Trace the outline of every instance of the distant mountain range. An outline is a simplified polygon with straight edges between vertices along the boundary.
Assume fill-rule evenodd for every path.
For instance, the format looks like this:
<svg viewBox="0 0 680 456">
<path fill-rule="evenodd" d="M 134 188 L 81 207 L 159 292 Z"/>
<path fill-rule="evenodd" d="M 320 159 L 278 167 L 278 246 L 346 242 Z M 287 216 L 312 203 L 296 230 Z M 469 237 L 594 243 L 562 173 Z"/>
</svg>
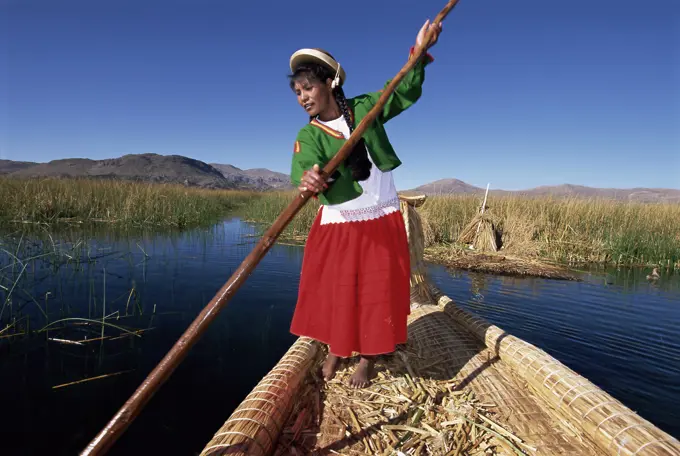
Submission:
<svg viewBox="0 0 680 456">
<path fill-rule="evenodd" d="M 65 159 L 42 163 L 0 160 L 0 176 L 25 177 L 83 177 L 120 179 L 155 182 L 174 183 L 207 188 L 238 189 L 264 191 L 293 189 L 288 175 L 262 168 L 244 170 L 229 164 L 208 163 L 178 155 L 139 154 L 141 155 L 126 155 L 118 158 L 101 160 L 79 159 Z M 597 188 L 567 184 L 554 186 L 544 186 L 518 191 L 490 190 L 491 195 L 556 196 L 565 196 L 591 198 L 605 198 L 649 202 L 680 202 L 680 189 L 639 188 L 623 189 Z M 457 179 L 441 179 L 404 192 L 433 195 L 442 194 L 476 194 L 483 195 L 485 189 L 471 185 Z"/>
<path fill-rule="evenodd" d="M 568 184 L 553 186 L 542 186 L 525 190 L 512 191 L 500 190 L 489 190 L 490 195 L 550 196 L 567 197 L 600 198 L 646 202 L 680 202 L 680 189 L 640 188 L 621 189 L 607 188 L 598 188 Z M 413 193 L 433 195 L 442 194 L 484 194 L 485 189 L 471 185 L 457 179 L 443 179 L 420 186 L 404 193 Z"/>
<path fill-rule="evenodd" d="M 23 162 L 7 160 L 0 160 L 0 175 L 29 178 L 34 177 L 76 177 L 107 178 L 181 184 L 206 188 L 237 189 L 266 191 L 292 188 L 288 175 L 263 169 L 243 170 L 228 164 L 208 164 L 201 161 L 178 155 L 139 154 L 141 155 L 126 155 L 118 158 L 101 160 L 79 159 L 68 159 L 56 160 L 45 163 Z"/>
</svg>

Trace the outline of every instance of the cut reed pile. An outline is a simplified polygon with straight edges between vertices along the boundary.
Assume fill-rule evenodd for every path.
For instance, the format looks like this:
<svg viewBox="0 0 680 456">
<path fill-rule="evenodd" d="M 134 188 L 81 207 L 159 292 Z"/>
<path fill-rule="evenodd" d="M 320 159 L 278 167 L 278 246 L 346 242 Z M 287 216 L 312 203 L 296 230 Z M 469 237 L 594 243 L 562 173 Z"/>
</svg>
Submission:
<svg viewBox="0 0 680 456">
<path fill-rule="evenodd" d="M 450 247 L 438 246 L 428 250 L 424 257 L 430 261 L 439 262 L 453 268 L 482 273 L 501 275 L 539 277 L 560 280 L 581 281 L 579 277 L 562 266 L 548 263 L 544 260 L 529 257 L 525 258 L 497 253 L 486 254 L 469 252 L 462 249 L 453 254 Z"/>
<path fill-rule="evenodd" d="M 376 364 L 376 377 L 368 388 L 358 390 L 346 386 L 355 366 L 348 366 L 338 371 L 335 378 L 324 386 L 317 374 L 308 377 L 274 455 L 344 454 L 403 455 L 495 455 L 500 444 L 520 455 L 526 454 L 522 449 L 522 441 L 495 421 L 487 405 L 477 401 L 472 390 L 456 390 L 458 382 L 451 380 L 434 380 L 435 366 L 421 365 L 418 357 L 402 348 L 393 356 L 380 358 Z M 320 414 L 330 418 L 321 423 Z"/>
<path fill-rule="evenodd" d="M 500 234 L 498 233 L 494 222 L 489 214 L 477 214 L 473 219 L 462 231 L 457 240 L 459 243 L 472 246 L 474 250 L 483 252 L 487 251 L 491 251 L 495 252 L 499 250 L 500 246 Z"/>
</svg>

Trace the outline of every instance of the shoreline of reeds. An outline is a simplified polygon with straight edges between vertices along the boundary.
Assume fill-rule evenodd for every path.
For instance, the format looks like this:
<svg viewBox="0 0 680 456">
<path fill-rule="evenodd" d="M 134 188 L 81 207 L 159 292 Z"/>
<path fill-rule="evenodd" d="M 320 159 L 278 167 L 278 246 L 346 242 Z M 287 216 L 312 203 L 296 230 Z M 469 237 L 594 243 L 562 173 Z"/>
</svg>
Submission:
<svg viewBox="0 0 680 456">
<path fill-rule="evenodd" d="M 486 215 L 494 219 L 497 228 L 502 232 L 503 247 L 497 254 L 567 265 L 614 265 L 638 267 L 655 266 L 680 270 L 680 204 L 666 203 L 644 203 L 598 199 L 504 196 L 490 198 Z M 422 220 L 425 239 L 426 255 L 430 261 L 455 265 L 460 258 L 475 255 L 467 246 L 457 242 L 458 236 L 479 211 L 483 195 L 440 195 L 430 197 L 418 210 Z M 295 196 L 293 192 L 266 193 L 262 198 L 254 199 L 243 211 L 247 220 L 269 225 Z M 319 205 L 315 200 L 305 206 L 286 229 L 283 236 L 302 243 L 315 218 Z"/>
<path fill-rule="evenodd" d="M 489 209 L 485 215 L 492 218 L 497 229 L 502 232 L 503 246 L 499 254 L 569 265 L 582 265 L 586 264 L 680 268 L 680 204 L 666 203 L 642 203 L 623 201 L 570 198 L 494 196 L 487 203 Z M 173 184 L 148 183 L 117 180 L 75 179 L 24 179 L 0 178 L 0 225 L 76 223 L 109 224 L 113 227 L 165 227 L 183 229 L 215 223 L 229 215 L 236 215 L 249 222 L 269 226 L 296 196 L 294 191 L 266 192 L 204 189 Z M 457 242 L 459 234 L 478 213 L 482 195 L 439 195 L 430 197 L 418 210 L 423 222 L 426 252 L 431 261 L 450 264 L 463 255 L 470 255 L 469 248 Z M 281 236 L 282 240 L 303 243 L 318 211 L 319 201 L 311 200 L 295 217 Z"/>
<path fill-rule="evenodd" d="M 672 269 L 680 268 L 680 225 L 675 221 L 680 220 L 680 204 L 666 203 L 646 203 L 600 199 L 504 196 L 491 198 L 487 203 L 489 207 L 485 215 L 491 218 L 502 235 L 503 247 L 500 252 L 527 258 L 536 258 L 568 265 L 601 264 L 644 267 L 657 266 Z M 453 195 L 430 198 L 420 210 L 425 226 L 426 246 L 451 246 L 451 254 L 457 256 L 456 250 L 466 247 L 456 243 L 457 236 L 476 215 L 481 204 L 480 196 Z"/>
<path fill-rule="evenodd" d="M 110 224 L 118 227 L 151 227 L 186 228 L 214 223 L 256 196 L 253 192 L 205 189 L 174 184 L 139 182 L 122 180 L 45 178 L 31 179 L 0 178 L 0 224 L 7 225 L 27 224 L 38 225 L 73 224 Z"/>
</svg>

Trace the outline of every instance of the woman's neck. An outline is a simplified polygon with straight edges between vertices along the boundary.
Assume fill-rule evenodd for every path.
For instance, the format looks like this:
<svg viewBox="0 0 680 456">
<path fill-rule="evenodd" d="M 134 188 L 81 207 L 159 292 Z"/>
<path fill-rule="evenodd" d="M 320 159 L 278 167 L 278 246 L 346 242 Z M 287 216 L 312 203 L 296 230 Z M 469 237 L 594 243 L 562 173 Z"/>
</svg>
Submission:
<svg viewBox="0 0 680 456">
<path fill-rule="evenodd" d="M 341 111 L 335 99 L 331 99 L 331 104 L 330 102 L 328 106 L 323 112 L 319 113 L 317 117 L 322 121 L 329 121 L 334 120 L 338 118 L 342 115 Z"/>
</svg>

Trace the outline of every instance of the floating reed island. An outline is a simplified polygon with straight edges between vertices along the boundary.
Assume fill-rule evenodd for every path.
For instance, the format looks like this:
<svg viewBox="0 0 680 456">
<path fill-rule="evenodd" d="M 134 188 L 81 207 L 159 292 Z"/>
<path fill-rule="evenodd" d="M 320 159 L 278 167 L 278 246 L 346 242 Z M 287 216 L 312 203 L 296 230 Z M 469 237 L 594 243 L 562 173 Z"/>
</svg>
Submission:
<svg viewBox="0 0 680 456">
<path fill-rule="evenodd" d="M 407 226 L 412 259 L 412 303 L 407 342 L 392 355 L 379 358 L 371 385 L 364 389 L 349 389 L 346 381 L 356 361 L 346 361 L 332 381 L 322 382 L 319 371 L 326 349 L 311 339 L 299 338 L 283 357 L 246 397 L 202 450 L 201 456 L 234 455 L 317 455 L 337 454 L 360 455 L 573 455 L 666 456 L 680 455 L 680 442 L 641 417 L 614 398 L 543 351 L 460 308 L 428 281 L 422 258 L 424 247 L 422 224 L 415 207 L 423 203 L 425 198 L 402 198 L 402 212 Z"/>
</svg>

